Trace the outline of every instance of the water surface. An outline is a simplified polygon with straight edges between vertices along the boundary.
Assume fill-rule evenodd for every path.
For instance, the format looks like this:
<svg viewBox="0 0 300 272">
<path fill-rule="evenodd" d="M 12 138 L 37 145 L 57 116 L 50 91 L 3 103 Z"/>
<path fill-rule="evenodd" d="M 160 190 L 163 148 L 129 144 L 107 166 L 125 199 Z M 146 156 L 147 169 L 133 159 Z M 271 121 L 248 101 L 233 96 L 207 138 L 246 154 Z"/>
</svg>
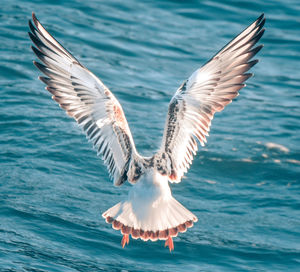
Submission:
<svg viewBox="0 0 300 272">
<path fill-rule="evenodd" d="M 0 271 L 193 271 L 299 271 L 300 259 L 299 219 L 300 129 L 300 68 L 300 5 L 298 1 L 189 1 L 183 3 L 179 1 L 48 1 L 2 0 L 0 12 L 0 84 L 1 88 L 0 117 Z M 266 32 L 262 40 L 265 47 L 259 54 L 260 63 L 253 68 L 255 76 L 248 81 L 240 96 L 221 113 L 216 114 L 206 148 L 200 149 L 186 178 L 179 184 L 172 186 L 174 196 L 200 218 L 192 229 L 174 239 L 175 251 L 171 254 L 163 246 L 163 241 L 145 243 L 135 239 L 123 250 L 120 245 L 121 235 L 102 220 L 101 213 L 126 196 L 130 185 L 114 188 L 102 163 L 74 122 L 51 100 L 42 83 L 37 80 L 39 73 L 31 63 L 35 58 L 30 49 L 27 22 L 33 11 L 52 34 L 111 89 L 122 104 L 137 147 L 142 155 L 151 155 L 159 147 L 169 101 L 177 88 L 190 74 L 204 63 L 232 38 L 265 11 L 267 19 Z"/>
</svg>

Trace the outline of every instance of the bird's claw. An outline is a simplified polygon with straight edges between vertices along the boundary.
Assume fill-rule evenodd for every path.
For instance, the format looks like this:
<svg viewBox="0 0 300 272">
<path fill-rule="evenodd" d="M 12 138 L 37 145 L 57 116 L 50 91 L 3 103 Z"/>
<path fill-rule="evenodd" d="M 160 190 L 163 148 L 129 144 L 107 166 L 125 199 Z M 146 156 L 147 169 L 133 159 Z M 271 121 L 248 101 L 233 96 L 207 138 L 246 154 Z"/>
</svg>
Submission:
<svg viewBox="0 0 300 272">
<path fill-rule="evenodd" d="M 124 234 L 121 242 L 122 247 L 124 248 L 126 244 L 129 244 L 129 235 L 128 234 Z"/>
<path fill-rule="evenodd" d="M 174 246 L 173 241 L 171 236 L 168 236 L 168 237 L 165 243 L 165 247 L 168 246 L 171 253 L 172 250 L 174 250 Z"/>
</svg>

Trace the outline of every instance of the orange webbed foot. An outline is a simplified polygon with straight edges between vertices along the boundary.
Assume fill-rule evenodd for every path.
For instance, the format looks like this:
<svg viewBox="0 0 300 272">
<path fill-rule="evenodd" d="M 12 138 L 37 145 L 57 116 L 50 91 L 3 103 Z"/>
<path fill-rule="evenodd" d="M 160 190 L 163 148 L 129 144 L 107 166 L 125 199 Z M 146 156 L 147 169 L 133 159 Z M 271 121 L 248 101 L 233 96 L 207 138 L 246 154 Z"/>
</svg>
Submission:
<svg viewBox="0 0 300 272">
<path fill-rule="evenodd" d="M 126 244 L 129 244 L 129 235 L 128 234 L 124 234 L 121 242 L 122 247 L 124 248 Z"/>
<path fill-rule="evenodd" d="M 174 246 L 173 241 L 171 236 L 169 236 L 165 243 L 165 247 L 168 246 L 171 253 L 172 250 L 174 250 Z"/>
</svg>

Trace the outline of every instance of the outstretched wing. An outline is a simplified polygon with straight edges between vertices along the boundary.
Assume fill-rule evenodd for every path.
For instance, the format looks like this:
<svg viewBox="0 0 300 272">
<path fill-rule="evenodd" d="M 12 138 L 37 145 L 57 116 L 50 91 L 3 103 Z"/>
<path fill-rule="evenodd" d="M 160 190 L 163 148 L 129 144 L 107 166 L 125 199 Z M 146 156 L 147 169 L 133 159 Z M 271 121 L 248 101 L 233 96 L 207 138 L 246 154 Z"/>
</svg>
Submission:
<svg viewBox="0 0 300 272">
<path fill-rule="evenodd" d="M 170 170 L 168 174 L 171 182 L 179 182 L 191 163 L 198 147 L 195 138 L 199 140 L 202 147 L 206 141 L 212 120 L 215 113 L 223 110 L 225 106 L 231 102 L 237 96 L 240 89 L 246 86 L 244 83 L 252 74 L 246 72 L 259 61 L 257 60 L 251 60 L 261 49 L 262 45 L 254 47 L 262 36 L 264 32 L 263 28 L 265 21 L 263 13 L 259 18 L 229 43 L 209 61 L 203 66 L 192 74 L 180 87 L 170 101 L 166 123 L 161 147 L 159 152 L 165 154 L 169 161 Z"/>
<path fill-rule="evenodd" d="M 47 76 L 38 78 L 47 85 L 46 89 L 53 94 L 52 98 L 59 103 L 60 107 L 66 110 L 67 114 L 75 119 L 80 127 L 82 127 L 88 139 L 92 142 L 97 151 L 101 155 L 116 186 L 121 185 L 127 178 L 127 173 L 131 156 L 137 153 L 128 124 L 121 106 L 116 98 L 102 82 L 92 73 L 82 65 L 62 46 L 47 32 L 37 19 L 33 12 L 32 16 L 34 25 L 29 21 L 30 30 L 29 35 L 36 47 L 31 48 L 43 64 L 34 61 L 35 66 Z"/>
</svg>

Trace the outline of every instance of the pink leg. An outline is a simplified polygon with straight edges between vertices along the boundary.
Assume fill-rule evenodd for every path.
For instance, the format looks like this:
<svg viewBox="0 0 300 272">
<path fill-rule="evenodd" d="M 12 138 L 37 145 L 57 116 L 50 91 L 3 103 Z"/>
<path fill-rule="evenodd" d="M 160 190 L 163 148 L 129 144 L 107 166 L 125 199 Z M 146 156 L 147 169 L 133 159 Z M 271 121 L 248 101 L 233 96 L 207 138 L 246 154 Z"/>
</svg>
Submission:
<svg viewBox="0 0 300 272">
<path fill-rule="evenodd" d="M 168 236 L 168 238 L 165 243 L 165 247 L 168 246 L 171 253 L 172 250 L 174 250 L 174 246 L 173 241 L 171 236 Z"/>
<path fill-rule="evenodd" d="M 126 244 L 129 244 L 129 235 L 128 234 L 124 234 L 121 242 L 122 247 L 124 248 Z"/>
</svg>

